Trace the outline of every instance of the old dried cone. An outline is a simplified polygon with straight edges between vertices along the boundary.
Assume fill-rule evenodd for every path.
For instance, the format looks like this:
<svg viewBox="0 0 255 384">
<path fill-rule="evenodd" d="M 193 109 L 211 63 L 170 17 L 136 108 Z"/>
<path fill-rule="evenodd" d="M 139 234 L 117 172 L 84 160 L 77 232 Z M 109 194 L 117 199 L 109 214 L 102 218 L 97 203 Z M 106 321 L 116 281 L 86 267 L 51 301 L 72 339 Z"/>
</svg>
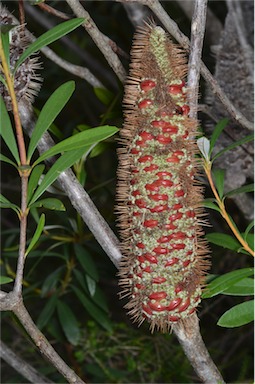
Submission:
<svg viewBox="0 0 255 384">
<path fill-rule="evenodd" d="M 202 211 L 201 207 L 202 191 L 196 179 L 198 164 L 195 156 L 197 149 L 194 139 L 198 123 L 188 117 L 189 109 L 186 99 L 187 90 L 184 79 L 187 69 L 186 60 L 183 53 L 168 37 L 163 29 L 152 24 L 146 24 L 144 28 L 139 29 L 135 37 L 131 54 L 130 75 L 127 82 L 124 101 L 125 121 L 121 134 L 122 146 L 119 150 L 119 159 L 117 197 L 117 210 L 124 257 L 120 266 L 120 284 L 123 288 L 123 296 L 128 295 L 129 300 L 126 306 L 132 318 L 140 323 L 147 318 L 152 331 L 157 328 L 163 331 L 168 331 L 172 324 L 184 319 L 195 311 L 201 299 L 201 289 L 204 283 L 204 276 L 209 264 L 205 257 L 208 253 L 206 241 L 200 238 L 203 232 L 200 226 Z"/>
</svg>

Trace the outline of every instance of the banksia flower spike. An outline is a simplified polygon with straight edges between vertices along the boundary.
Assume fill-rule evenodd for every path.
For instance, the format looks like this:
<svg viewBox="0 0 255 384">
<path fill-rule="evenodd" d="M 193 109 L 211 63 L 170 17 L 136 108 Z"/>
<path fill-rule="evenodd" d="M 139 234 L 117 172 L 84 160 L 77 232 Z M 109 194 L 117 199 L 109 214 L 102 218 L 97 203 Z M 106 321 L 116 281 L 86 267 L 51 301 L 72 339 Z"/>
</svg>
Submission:
<svg viewBox="0 0 255 384">
<path fill-rule="evenodd" d="M 203 213 L 201 208 L 202 188 L 195 180 L 199 166 L 195 157 L 197 147 L 194 140 L 198 123 L 188 117 L 189 108 L 186 100 L 187 90 L 184 79 L 187 71 L 186 59 L 181 49 L 171 41 L 163 29 L 152 24 L 146 24 L 135 36 L 131 54 L 130 75 L 127 81 L 124 100 L 125 116 L 124 126 L 120 133 L 123 146 L 119 150 L 119 158 L 117 196 L 117 210 L 124 257 L 120 265 L 120 284 L 123 288 L 122 296 L 128 295 L 129 300 L 126 306 L 132 318 L 140 324 L 146 319 L 150 324 L 151 330 L 158 329 L 164 332 L 169 330 L 174 323 L 186 318 L 195 311 L 200 301 L 205 272 L 208 268 L 207 253 L 207 244 L 201 237 L 203 231 L 200 226 Z"/>
<path fill-rule="evenodd" d="M 28 57 L 17 69 L 14 76 L 14 90 L 18 102 L 22 100 L 33 103 L 35 97 L 38 93 L 40 89 L 42 78 L 35 72 L 42 67 L 38 60 L 38 56 L 34 55 L 33 57 Z M 22 26 L 18 25 L 13 27 L 10 31 L 10 70 L 13 71 L 15 65 L 24 51 L 28 47 L 30 40 Z M 9 14 L 4 7 L 0 3 L 0 24 L 3 29 L 5 25 L 9 26 L 16 25 L 13 19 Z M 3 98 L 5 102 L 7 110 L 11 110 L 12 109 L 10 96 L 7 89 L 4 84 L 0 81 L 0 94 Z M 0 63 L 0 75 L 3 76 L 1 69 L 1 60 Z"/>
</svg>

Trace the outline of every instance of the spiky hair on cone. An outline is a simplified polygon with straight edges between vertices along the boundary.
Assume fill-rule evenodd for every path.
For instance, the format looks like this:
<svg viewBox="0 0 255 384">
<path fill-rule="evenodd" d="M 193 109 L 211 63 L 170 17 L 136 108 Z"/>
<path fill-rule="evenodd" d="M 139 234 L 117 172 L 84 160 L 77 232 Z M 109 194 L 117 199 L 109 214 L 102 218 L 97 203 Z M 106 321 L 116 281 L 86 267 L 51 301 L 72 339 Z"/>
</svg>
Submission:
<svg viewBox="0 0 255 384">
<path fill-rule="evenodd" d="M 202 195 L 202 188 L 196 180 L 199 170 L 199 164 L 195 156 L 198 150 L 194 140 L 198 123 L 188 117 L 189 109 L 186 99 L 187 93 L 184 78 L 187 72 L 187 65 L 184 52 L 172 42 L 164 30 L 152 22 L 139 29 L 135 35 L 131 53 L 130 73 L 125 89 L 124 104 L 124 126 L 120 132 L 122 147 L 118 149 L 119 163 L 117 174 L 118 178 L 117 189 L 117 211 L 121 240 L 121 249 L 124 256 L 120 264 L 119 276 L 122 289 L 121 297 L 128 296 L 126 307 L 134 321 L 141 323 L 146 319 L 150 324 L 151 330 L 158 329 L 164 332 L 168 331 L 173 324 L 186 318 L 193 313 L 201 300 L 201 294 L 206 272 L 209 268 L 207 243 L 202 237 L 203 211 L 201 207 Z"/>
<path fill-rule="evenodd" d="M 17 101 L 24 100 L 33 103 L 34 99 L 37 95 L 40 89 L 42 80 L 41 76 L 36 72 L 41 68 L 41 64 L 39 63 L 37 54 L 32 57 L 28 57 L 16 70 L 14 78 L 14 88 Z M 23 26 L 19 25 L 15 25 L 15 20 L 0 3 L 0 23 L 2 29 L 5 25 L 14 26 L 9 32 L 10 40 L 10 69 L 13 70 L 17 61 L 31 42 Z M 11 98 L 5 85 L 0 81 L 0 94 L 3 98 L 5 102 L 7 110 L 12 110 Z M 3 76 L 1 69 L 0 70 L 0 75 Z"/>
</svg>

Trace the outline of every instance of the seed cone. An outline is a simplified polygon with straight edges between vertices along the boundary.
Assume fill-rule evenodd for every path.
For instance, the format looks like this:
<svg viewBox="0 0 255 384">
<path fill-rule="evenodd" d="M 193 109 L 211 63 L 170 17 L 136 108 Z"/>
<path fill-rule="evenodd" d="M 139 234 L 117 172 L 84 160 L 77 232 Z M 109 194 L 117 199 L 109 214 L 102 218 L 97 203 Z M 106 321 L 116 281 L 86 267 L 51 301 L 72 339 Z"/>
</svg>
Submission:
<svg viewBox="0 0 255 384">
<path fill-rule="evenodd" d="M 118 222 L 122 242 L 121 249 L 124 255 L 120 265 L 120 284 L 123 289 L 122 296 L 128 296 L 129 300 L 126 306 L 132 318 L 140 324 L 146 319 L 150 324 L 151 330 L 158 329 L 164 332 L 169 330 L 172 324 L 184 319 L 195 311 L 201 299 L 201 294 L 205 273 L 209 265 L 206 256 L 208 252 L 206 240 L 200 238 L 203 233 L 201 226 L 203 213 L 201 207 L 202 195 L 202 188 L 196 180 L 199 170 L 198 160 L 194 158 L 198 150 L 194 140 L 198 123 L 188 117 L 189 108 L 186 103 L 187 91 L 184 80 L 187 70 L 186 60 L 183 51 L 170 40 L 163 29 L 152 24 L 146 24 L 135 36 L 131 54 L 130 75 L 127 81 L 124 100 L 125 116 L 124 126 L 120 132 L 122 146 L 118 152 L 119 158 L 117 196 L 117 206 Z"/>
<path fill-rule="evenodd" d="M 42 78 L 35 72 L 41 68 L 41 65 L 38 61 L 38 57 L 34 55 L 34 57 L 28 57 L 18 68 L 15 73 L 14 80 L 14 89 L 18 103 L 21 100 L 25 100 L 33 103 L 35 97 L 40 90 Z M 24 29 L 19 25 L 10 30 L 10 69 L 13 70 L 17 61 L 28 46 L 30 41 Z M 0 23 L 2 28 L 5 25 L 13 25 L 15 24 L 13 19 L 2 5 L 0 3 Z M 8 90 L 2 82 L 0 82 L 0 94 L 3 98 L 5 102 L 7 110 L 12 110 L 11 99 Z M 0 70 L 0 75 L 3 76 L 1 69 Z"/>
</svg>

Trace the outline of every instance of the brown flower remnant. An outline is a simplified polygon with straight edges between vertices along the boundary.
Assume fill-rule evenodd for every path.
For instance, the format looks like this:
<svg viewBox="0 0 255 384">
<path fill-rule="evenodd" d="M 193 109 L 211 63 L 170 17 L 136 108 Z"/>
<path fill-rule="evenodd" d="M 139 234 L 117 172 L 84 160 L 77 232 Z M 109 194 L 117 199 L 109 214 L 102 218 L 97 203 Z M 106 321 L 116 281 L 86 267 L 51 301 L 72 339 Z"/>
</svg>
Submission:
<svg viewBox="0 0 255 384">
<path fill-rule="evenodd" d="M 200 238 L 203 233 L 201 226 L 203 213 L 201 207 L 202 189 L 196 179 L 199 169 L 198 160 L 194 158 L 198 150 L 194 140 L 198 123 L 188 117 L 189 108 L 186 102 L 187 89 L 184 80 L 187 70 L 186 60 L 183 51 L 169 39 L 163 29 L 152 24 L 146 24 L 135 36 L 131 54 L 130 75 L 127 82 L 124 99 L 125 115 L 124 126 L 120 133 L 123 146 L 119 150 L 119 159 L 117 197 L 117 210 L 124 257 L 120 266 L 120 284 L 123 288 L 122 296 L 128 295 L 129 301 L 126 306 L 132 318 L 140 324 L 147 318 L 152 331 L 156 328 L 164 332 L 169 330 L 172 325 L 193 313 L 201 300 L 201 294 L 205 273 L 209 265 L 206 256 L 208 252 L 206 240 Z"/>
<path fill-rule="evenodd" d="M 38 61 L 38 57 L 34 55 L 34 57 L 28 57 L 16 70 L 14 76 L 14 89 L 18 103 L 21 100 L 25 100 L 33 103 L 35 97 L 40 90 L 42 78 L 35 72 L 42 67 Z M 6 27 L 10 27 L 9 36 L 10 46 L 9 50 L 10 70 L 13 73 L 16 64 L 20 57 L 29 45 L 30 41 L 24 29 L 21 25 L 16 26 L 11 16 L 7 12 L 4 7 L 0 4 L 0 27 L 3 31 Z M 7 110 L 11 110 L 12 109 L 10 96 L 5 85 L 0 80 L 0 94 L 3 98 L 5 102 Z M 3 78 L 3 74 L 1 70 L 1 60 L 0 62 L 0 74 Z"/>
</svg>

